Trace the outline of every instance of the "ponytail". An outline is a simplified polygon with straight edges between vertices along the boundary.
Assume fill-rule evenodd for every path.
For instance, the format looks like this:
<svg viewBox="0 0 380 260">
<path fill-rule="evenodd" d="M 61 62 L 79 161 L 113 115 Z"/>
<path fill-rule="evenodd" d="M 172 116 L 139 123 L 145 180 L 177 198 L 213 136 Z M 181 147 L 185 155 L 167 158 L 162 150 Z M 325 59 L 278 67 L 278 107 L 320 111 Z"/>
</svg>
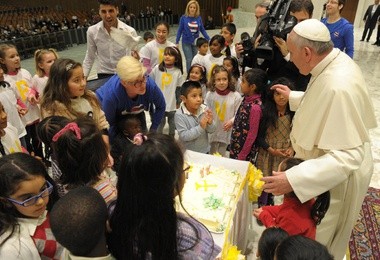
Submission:
<svg viewBox="0 0 380 260">
<path fill-rule="evenodd" d="M 311 218 L 314 220 L 315 224 L 315 225 L 319 225 L 324 217 L 329 207 L 330 203 L 330 193 L 331 192 L 327 191 L 326 192 L 318 196 L 314 204 L 313 205 L 311 212 Z"/>
</svg>

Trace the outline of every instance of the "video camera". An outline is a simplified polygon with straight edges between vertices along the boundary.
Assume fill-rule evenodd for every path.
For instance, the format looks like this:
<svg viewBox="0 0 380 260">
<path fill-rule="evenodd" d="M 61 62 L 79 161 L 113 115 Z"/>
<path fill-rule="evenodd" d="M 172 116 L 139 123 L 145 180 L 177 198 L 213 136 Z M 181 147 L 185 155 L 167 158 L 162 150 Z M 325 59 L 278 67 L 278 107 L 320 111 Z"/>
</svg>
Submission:
<svg viewBox="0 0 380 260">
<path fill-rule="evenodd" d="M 246 56 L 253 56 L 267 60 L 273 60 L 273 48 L 275 44 L 273 37 L 274 36 L 282 38 L 286 41 L 286 36 L 293 28 L 297 23 L 296 17 L 289 15 L 289 8 L 292 0 L 272 0 L 267 8 L 268 12 L 260 18 L 260 22 L 255 33 L 257 36 L 261 35 L 260 41 L 255 50 L 254 46 L 256 38 L 245 37 L 241 42 L 244 50 L 243 54 Z"/>
</svg>

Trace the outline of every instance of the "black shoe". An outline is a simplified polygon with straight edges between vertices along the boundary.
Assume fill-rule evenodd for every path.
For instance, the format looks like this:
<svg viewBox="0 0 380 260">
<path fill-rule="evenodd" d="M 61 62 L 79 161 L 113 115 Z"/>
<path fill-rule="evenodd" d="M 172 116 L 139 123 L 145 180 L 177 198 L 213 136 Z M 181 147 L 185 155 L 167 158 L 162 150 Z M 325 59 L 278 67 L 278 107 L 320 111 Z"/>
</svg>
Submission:
<svg viewBox="0 0 380 260">
<path fill-rule="evenodd" d="M 369 42 L 369 39 L 367 39 L 366 42 Z"/>
<path fill-rule="evenodd" d="M 364 41 L 364 39 L 359 40 L 362 41 Z"/>
<path fill-rule="evenodd" d="M 379 45 L 379 42 L 377 40 L 376 42 L 371 45 Z"/>
</svg>

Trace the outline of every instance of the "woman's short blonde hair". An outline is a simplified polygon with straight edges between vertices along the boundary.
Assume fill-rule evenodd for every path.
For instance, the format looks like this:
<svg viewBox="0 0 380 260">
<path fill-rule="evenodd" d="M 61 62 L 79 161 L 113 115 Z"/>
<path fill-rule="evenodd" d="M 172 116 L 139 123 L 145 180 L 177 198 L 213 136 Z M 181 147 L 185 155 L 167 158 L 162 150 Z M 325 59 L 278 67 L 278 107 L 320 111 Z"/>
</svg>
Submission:
<svg viewBox="0 0 380 260">
<path fill-rule="evenodd" d="M 117 74 L 120 78 L 122 80 L 126 82 L 132 82 L 142 77 L 146 72 L 146 68 L 135 58 L 131 56 L 124 56 L 124 57 L 120 59 L 117 65 L 116 70 Z"/>
<path fill-rule="evenodd" d="M 189 8 L 191 4 L 195 4 L 197 9 L 195 14 L 195 18 L 196 17 L 200 16 L 200 8 L 199 4 L 197 0 L 192 0 L 190 1 L 189 1 L 186 7 L 185 14 L 185 16 L 189 16 Z"/>
</svg>

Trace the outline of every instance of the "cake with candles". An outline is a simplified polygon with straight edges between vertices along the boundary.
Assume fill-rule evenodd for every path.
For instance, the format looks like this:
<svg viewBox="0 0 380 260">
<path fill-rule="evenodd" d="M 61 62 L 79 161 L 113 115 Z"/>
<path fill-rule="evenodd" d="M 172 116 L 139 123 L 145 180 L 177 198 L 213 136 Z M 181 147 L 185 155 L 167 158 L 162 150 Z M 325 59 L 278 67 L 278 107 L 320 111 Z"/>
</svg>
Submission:
<svg viewBox="0 0 380 260">
<path fill-rule="evenodd" d="M 201 222 L 211 231 L 220 233 L 224 231 L 231 215 L 236 204 L 242 178 L 239 172 L 226 169 L 222 167 L 216 167 L 209 165 L 202 165 L 189 163 L 190 167 L 184 188 L 182 192 L 182 203 L 185 209 L 195 218 Z"/>
</svg>

